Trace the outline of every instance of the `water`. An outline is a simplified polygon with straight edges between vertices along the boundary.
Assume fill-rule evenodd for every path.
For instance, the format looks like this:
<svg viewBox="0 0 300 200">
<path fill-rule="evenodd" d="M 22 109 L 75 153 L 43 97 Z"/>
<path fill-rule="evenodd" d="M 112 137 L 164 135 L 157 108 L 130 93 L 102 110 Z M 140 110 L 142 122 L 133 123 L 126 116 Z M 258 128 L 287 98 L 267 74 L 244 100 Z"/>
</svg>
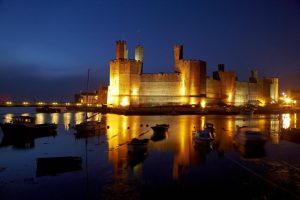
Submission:
<svg viewBox="0 0 300 200">
<path fill-rule="evenodd" d="M 190 198 L 194 195 L 212 198 L 218 197 L 236 199 L 297 199 L 300 195 L 300 144 L 290 141 L 280 140 L 280 127 L 300 127 L 299 121 L 296 114 L 289 115 L 217 116 L 210 115 L 204 116 L 183 115 L 179 116 L 126 116 L 110 114 L 95 117 L 101 118 L 107 125 L 108 129 L 100 134 L 89 138 L 76 138 L 72 126 L 84 120 L 84 112 L 72 112 L 48 114 L 36 113 L 34 108 L 0 108 L 0 114 L 3 121 L 9 121 L 13 115 L 28 115 L 37 117 L 37 123 L 51 122 L 58 123 L 58 134 L 54 137 L 43 137 L 17 144 L 13 143 L 0 147 L 0 193 L 1 199 L 121 199 Z M 243 152 L 236 149 L 233 144 L 233 138 L 236 125 L 251 125 L 260 127 L 268 138 L 263 154 L 255 154 L 251 157 L 247 157 Z M 37 176 L 37 158 L 44 157 L 57 157 L 60 156 L 80 156 L 82 160 L 82 169 L 51 175 Z M 171 124 L 166 139 L 149 142 L 148 153 L 142 156 L 134 157 L 128 155 L 126 142 L 135 137 L 142 138 L 150 138 L 153 133 L 151 126 L 164 123 Z M 212 150 L 195 148 L 192 141 L 192 131 L 203 127 L 206 122 L 213 123 L 216 129 L 216 138 Z M 0 140 L 3 140 L 3 135 L 0 131 Z"/>
</svg>

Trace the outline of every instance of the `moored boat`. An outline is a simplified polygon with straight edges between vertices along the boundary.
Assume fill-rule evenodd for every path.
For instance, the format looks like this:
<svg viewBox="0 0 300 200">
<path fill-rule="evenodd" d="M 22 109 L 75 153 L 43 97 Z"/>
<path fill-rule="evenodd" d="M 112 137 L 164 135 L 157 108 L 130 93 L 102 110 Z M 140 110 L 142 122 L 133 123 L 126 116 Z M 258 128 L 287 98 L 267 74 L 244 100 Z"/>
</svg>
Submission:
<svg viewBox="0 0 300 200">
<path fill-rule="evenodd" d="M 5 135 L 16 136 L 20 136 L 25 134 L 31 136 L 36 137 L 44 135 L 42 134 L 49 135 L 49 133 L 51 133 L 56 134 L 57 124 L 51 123 L 35 124 L 35 117 L 25 116 L 14 116 L 11 121 L 7 123 L 0 123 L 0 126 L 4 134 Z"/>
<path fill-rule="evenodd" d="M 151 127 L 154 132 L 164 132 L 168 131 L 169 127 L 169 124 L 156 124 L 156 125 Z"/>
<path fill-rule="evenodd" d="M 75 125 L 76 132 L 76 136 L 80 137 L 81 136 L 86 136 L 99 134 L 104 127 L 101 122 L 97 121 L 85 121 Z"/>
<path fill-rule="evenodd" d="M 205 145 L 210 146 L 211 141 L 215 140 L 214 139 L 211 133 L 208 129 L 203 129 L 205 130 L 201 130 L 193 131 L 193 139 L 194 143 L 202 145 Z"/>
<path fill-rule="evenodd" d="M 148 145 L 149 139 L 142 139 L 134 138 L 129 142 L 127 143 L 128 151 L 128 153 L 134 153 L 147 152 L 148 149 Z"/>
<path fill-rule="evenodd" d="M 151 127 L 153 131 L 153 135 L 151 136 L 151 140 L 156 141 L 162 140 L 166 138 L 169 127 L 169 124 L 156 124 L 156 125 Z"/>
<path fill-rule="evenodd" d="M 263 134 L 259 128 L 255 127 L 251 127 L 245 126 L 241 127 L 237 126 L 236 135 L 235 133 L 234 139 L 234 143 L 237 145 L 241 145 L 246 147 L 247 148 L 255 148 L 264 147 L 265 143 L 266 143 L 267 139 Z"/>
</svg>

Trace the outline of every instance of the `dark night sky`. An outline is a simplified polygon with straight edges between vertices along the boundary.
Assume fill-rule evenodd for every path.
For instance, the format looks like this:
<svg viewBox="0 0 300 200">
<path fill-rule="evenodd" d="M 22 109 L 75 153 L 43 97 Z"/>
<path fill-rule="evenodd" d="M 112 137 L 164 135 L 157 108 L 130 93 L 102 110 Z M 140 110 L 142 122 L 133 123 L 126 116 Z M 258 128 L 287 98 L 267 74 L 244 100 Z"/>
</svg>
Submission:
<svg viewBox="0 0 300 200">
<path fill-rule="evenodd" d="M 140 39 L 141 43 L 144 47 L 144 72 L 173 72 L 173 44 L 184 44 L 184 58 L 191 59 L 200 59 L 207 62 L 208 76 L 216 69 L 218 63 L 224 63 L 227 70 L 235 70 L 240 80 L 247 80 L 251 69 L 257 69 L 260 76 L 280 77 L 280 88 L 285 89 L 289 88 L 300 89 L 300 0 L 213 0 L 194 1 L 182 0 L 116 1 L 104 0 L 0 0 L 0 96 L 9 96 L 14 100 L 73 100 L 73 94 L 85 89 L 88 68 L 91 68 L 91 89 L 97 89 L 99 84 L 107 84 L 109 77 L 109 60 L 115 58 L 115 41 L 121 39 L 126 40 L 129 51 L 129 57 L 134 58 L 134 47 Z"/>
</svg>

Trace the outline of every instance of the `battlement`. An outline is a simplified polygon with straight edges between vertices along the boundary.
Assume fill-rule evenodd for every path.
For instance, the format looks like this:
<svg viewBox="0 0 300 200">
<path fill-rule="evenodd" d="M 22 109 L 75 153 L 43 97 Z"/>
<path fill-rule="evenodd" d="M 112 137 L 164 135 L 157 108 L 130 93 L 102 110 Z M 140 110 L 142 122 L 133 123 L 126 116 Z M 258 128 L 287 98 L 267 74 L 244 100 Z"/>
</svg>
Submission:
<svg viewBox="0 0 300 200">
<path fill-rule="evenodd" d="M 116 42 L 117 46 L 119 44 L 125 44 L 126 46 L 126 41 L 124 40 L 117 40 Z"/>
<path fill-rule="evenodd" d="M 119 58 L 121 59 L 116 59 L 110 60 L 110 63 L 121 63 L 119 62 L 126 63 L 134 62 L 138 63 L 142 63 L 142 61 L 137 60 L 133 59 Z"/>
</svg>

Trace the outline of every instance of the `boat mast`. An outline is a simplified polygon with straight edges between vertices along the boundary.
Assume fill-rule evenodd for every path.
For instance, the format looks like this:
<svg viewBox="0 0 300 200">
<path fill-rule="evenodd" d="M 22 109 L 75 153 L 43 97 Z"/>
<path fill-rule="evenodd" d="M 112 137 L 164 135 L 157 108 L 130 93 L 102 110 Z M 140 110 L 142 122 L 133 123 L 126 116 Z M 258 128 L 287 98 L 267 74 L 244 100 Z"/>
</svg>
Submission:
<svg viewBox="0 0 300 200">
<path fill-rule="evenodd" d="M 86 117 L 86 122 L 88 119 L 87 112 L 87 108 L 89 101 L 88 103 L 89 95 L 89 74 L 90 70 L 88 67 L 88 75 L 86 89 L 86 113 L 85 111 Z"/>
</svg>

